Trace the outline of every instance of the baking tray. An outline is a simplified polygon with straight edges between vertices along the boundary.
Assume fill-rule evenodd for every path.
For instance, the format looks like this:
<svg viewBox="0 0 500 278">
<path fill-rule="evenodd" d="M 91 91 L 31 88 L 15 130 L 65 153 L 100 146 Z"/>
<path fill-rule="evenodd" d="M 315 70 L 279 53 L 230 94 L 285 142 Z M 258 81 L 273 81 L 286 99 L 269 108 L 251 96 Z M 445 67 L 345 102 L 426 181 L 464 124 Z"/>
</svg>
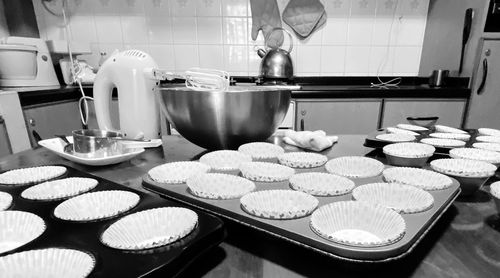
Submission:
<svg viewBox="0 0 500 278">
<path fill-rule="evenodd" d="M 53 209 L 64 200 L 52 201 L 36 201 L 24 199 L 20 196 L 21 192 L 30 186 L 15 186 L 0 185 L 0 191 L 9 192 L 13 197 L 13 203 L 8 210 L 19 210 L 33 213 L 43 218 L 47 227 L 44 233 L 38 238 L 28 244 L 3 254 L 4 255 L 22 251 L 52 247 L 71 248 L 85 251 L 93 255 L 96 260 L 96 265 L 88 277 L 141 277 L 158 274 L 167 277 L 175 276 L 199 255 L 222 242 L 225 237 L 223 222 L 213 215 L 194 209 L 198 215 L 198 225 L 193 232 L 184 238 L 171 244 L 160 247 L 137 251 L 124 251 L 108 247 L 102 244 L 99 239 L 101 234 L 110 225 L 125 215 L 147 209 L 159 207 L 187 207 L 182 204 L 162 198 L 158 195 L 145 193 L 89 174 L 64 165 L 59 165 L 67 168 L 67 174 L 57 178 L 72 177 L 88 177 L 98 180 L 98 186 L 89 192 L 108 190 L 121 190 L 133 192 L 139 195 L 141 200 L 137 206 L 130 210 L 115 217 L 100 221 L 82 223 L 59 220 L 53 216 Z"/>
<path fill-rule="evenodd" d="M 143 187 L 166 197 L 213 213 L 225 219 L 236 222 L 312 250 L 326 255 L 348 261 L 363 262 L 384 262 L 399 259 L 410 253 L 417 244 L 452 203 L 460 192 L 460 185 L 454 178 L 452 186 L 445 190 L 429 191 L 433 196 L 435 201 L 433 208 L 423 212 L 414 214 L 403 214 L 408 229 L 402 239 L 391 245 L 376 247 L 357 247 L 339 244 L 325 239 L 313 232 L 309 226 L 310 216 L 288 220 L 274 220 L 261 218 L 248 214 L 241 209 L 239 199 L 225 200 L 213 200 L 197 197 L 189 193 L 187 184 L 164 184 L 155 182 L 146 174 L 143 178 Z M 256 182 L 256 190 L 275 189 L 290 189 L 288 181 L 270 183 Z M 321 206 L 333 202 L 348 200 L 352 200 L 351 193 L 340 196 L 330 197 L 317 197 Z M 373 178 L 353 179 L 356 185 L 383 181 L 382 175 Z M 311 169 L 296 169 L 297 173 L 312 171 L 326 172 L 324 166 Z"/>
</svg>

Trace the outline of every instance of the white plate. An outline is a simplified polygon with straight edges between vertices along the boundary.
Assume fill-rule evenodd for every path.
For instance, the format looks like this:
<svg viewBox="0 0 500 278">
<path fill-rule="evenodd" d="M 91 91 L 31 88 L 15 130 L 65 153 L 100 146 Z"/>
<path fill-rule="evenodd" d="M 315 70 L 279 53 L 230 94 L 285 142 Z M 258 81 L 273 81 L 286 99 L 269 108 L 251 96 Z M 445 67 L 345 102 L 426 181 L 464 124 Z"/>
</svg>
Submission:
<svg viewBox="0 0 500 278">
<path fill-rule="evenodd" d="M 134 157 L 143 152 L 144 152 L 144 148 L 132 148 L 126 149 L 125 153 L 119 155 L 99 158 L 89 158 L 81 157 L 68 153 L 64 152 L 64 148 L 65 144 L 61 139 L 57 138 L 52 138 L 44 140 L 38 142 L 38 144 L 44 147 L 62 157 L 71 161 L 82 164 L 93 166 L 99 166 L 115 164 L 123 162 L 129 160 Z M 72 136 L 68 136 L 67 138 L 70 142 L 74 142 Z"/>
</svg>

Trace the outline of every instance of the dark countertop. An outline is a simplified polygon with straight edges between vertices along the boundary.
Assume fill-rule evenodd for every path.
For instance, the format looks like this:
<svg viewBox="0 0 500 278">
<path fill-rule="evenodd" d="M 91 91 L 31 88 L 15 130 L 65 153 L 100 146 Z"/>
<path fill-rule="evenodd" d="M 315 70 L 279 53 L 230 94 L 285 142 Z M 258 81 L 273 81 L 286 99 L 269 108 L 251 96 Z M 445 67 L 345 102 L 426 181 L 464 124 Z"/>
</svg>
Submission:
<svg viewBox="0 0 500 278">
<path fill-rule="evenodd" d="M 354 276 L 397 277 L 496 277 L 500 271 L 500 219 L 489 194 L 489 185 L 484 188 L 468 199 L 458 199 L 417 246 L 410 255 L 391 264 L 378 264 L 374 265 L 350 264 L 310 253 L 305 249 L 287 244 L 260 233 L 239 227 L 228 227 L 229 235 L 228 240 L 215 250 L 198 260 L 188 271 L 186 277 L 200 276 L 209 277 L 298 277 L 321 276 L 350 277 Z M 163 147 L 151 149 L 131 160 L 120 164 L 104 167 L 93 167 L 76 164 L 66 160 L 42 148 L 17 153 L 0 159 L 0 171 L 16 168 L 47 164 L 65 164 L 78 169 L 121 184 L 144 191 L 141 185 L 142 177 L 152 167 L 169 161 L 190 160 L 199 158 L 206 150 L 196 146 L 177 136 L 164 136 Z M 340 135 L 338 144 L 334 146 L 336 155 L 372 155 L 372 149 L 362 146 L 366 136 L 356 135 Z"/>
</svg>

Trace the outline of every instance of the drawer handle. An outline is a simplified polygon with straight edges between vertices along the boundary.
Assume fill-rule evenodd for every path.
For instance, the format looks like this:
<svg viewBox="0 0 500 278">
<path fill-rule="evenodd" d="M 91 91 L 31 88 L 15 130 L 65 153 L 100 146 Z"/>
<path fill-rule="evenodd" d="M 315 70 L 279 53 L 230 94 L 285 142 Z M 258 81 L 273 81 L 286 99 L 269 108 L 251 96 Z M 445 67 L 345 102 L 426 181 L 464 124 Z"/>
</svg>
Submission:
<svg viewBox="0 0 500 278">
<path fill-rule="evenodd" d="M 300 122 L 300 131 L 304 131 L 305 129 L 305 125 L 303 117 Z"/>
<path fill-rule="evenodd" d="M 486 58 L 485 57 L 482 64 L 483 68 L 483 74 L 481 82 L 477 91 L 477 94 L 480 95 L 483 93 L 483 90 L 485 86 L 488 73 L 488 63 Z"/>
</svg>

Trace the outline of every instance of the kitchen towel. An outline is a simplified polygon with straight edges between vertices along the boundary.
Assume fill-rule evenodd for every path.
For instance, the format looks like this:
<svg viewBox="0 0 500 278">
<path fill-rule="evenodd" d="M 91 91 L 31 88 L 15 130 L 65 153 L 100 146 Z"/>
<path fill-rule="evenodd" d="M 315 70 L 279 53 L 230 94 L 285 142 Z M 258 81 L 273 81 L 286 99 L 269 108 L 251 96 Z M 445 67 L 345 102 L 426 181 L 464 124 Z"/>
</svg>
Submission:
<svg viewBox="0 0 500 278">
<path fill-rule="evenodd" d="M 274 27 L 282 27 L 280 14 L 276 0 L 250 0 L 251 9 L 252 15 L 252 29 L 251 36 L 254 41 L 257 39 L 258 33 L 261 29 L 265 39 Z M 274 32 L 265 43 L 272 48 L 277 48 L 283 44 L 283 32 Z"/>
<path fill-rule="evenodd" d="M 286 130 L 283 139 L 285 143 L 296 146 L 302 148 L 311 150 L 319 152 L 332 146 L 336 142 L 338 141 L 338 136 L 326 136 L 326 134 L 323 130 L 311 131 L 302 131 Z"/>
<path fill-rule="evenodd" d="M 283 21 L 288 24 L 297 35 L 300 39 L 304 39 L 308 37 L 316 30 L 326 23 L 326 13 L 323 4 L 318 0 L 290 0 L 290 1 L 283 11 Z"/>
</svg>

